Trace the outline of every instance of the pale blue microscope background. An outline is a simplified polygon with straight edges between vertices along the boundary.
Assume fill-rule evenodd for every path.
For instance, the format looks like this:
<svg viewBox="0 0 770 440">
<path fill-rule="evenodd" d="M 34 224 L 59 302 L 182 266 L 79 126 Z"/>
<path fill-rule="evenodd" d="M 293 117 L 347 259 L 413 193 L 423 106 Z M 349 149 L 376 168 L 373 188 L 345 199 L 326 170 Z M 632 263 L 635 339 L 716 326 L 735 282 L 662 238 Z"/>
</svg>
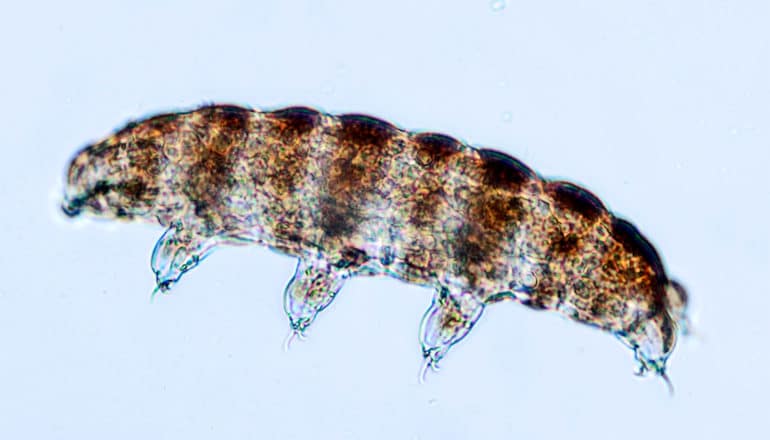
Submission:
<svg viewBox="0 0 770 440">
<path fill-rule="evenodd" d="M 0 95 L 2 99 L 0 222 L 6 244 L 0 260 L 0 439 L 230 439 L 699 438 L 768 438 L 770 307 L 770 183 L 770 3 L 765 1 L 623 0 L 549 1 L 290 1 L 276 2 L 53 2 L 6 3 L 0 21 Z M 280 295 L 294 268 L 292 259 L 257 248 L 223 248 L 186 276 L 170 295 L 151 300 L 150 252 L 162 229 L 146 225 L 67 222 L 56 211 L 65 164 L 76 150 L 136 117 L 213 102 L 232 102 L 266 109 L 300 103 L 332 112 L 365 112 L 410 129 L 446 132 L 475 145 L 498 148 L 517 157 L 542 174 L 573 180 L 595 192 L 617 213 L 632 220 L 657 246 L 670 272 L 689 288 L 697 336 L 681 341 L 669 363 L 677 394 L 670 398 L 661 380 L 634 378 L 632 353 L 608 334 L 508 302 L 489 307 L 473 332 L 450 352 L 440 372 L 419 385 L 418 324 L 433 292 L 387 279 L 354 279 L 309 330 L 309 340 L 282 351 L 287 326 Z"/>
</svg>

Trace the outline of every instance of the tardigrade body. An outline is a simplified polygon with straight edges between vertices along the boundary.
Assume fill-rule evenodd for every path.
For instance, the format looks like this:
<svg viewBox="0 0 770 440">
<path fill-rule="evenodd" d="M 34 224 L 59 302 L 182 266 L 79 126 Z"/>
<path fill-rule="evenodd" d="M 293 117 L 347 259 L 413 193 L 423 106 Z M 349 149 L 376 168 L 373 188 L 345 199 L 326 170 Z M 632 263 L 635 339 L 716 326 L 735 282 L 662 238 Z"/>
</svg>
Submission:
<svg viewBox="0 0 770 440">
<path fill-rule="evenodd" d="M 188 112 L 161 115 L 130 124 L 111 136 L 77 153 L 69 167 L 63 210 L 72 217 L 84 211 L 95 216 L 156 222 L 167 228 L 153 251 L 152 266 L 159 289 L 165 291 L 218 245 L 258 243 L 299 259 L 296 270 L 285 291 L 285 308 L 293 331 L 300 335 L 337 294 L 347 279 L 355 275 L 384 275 L 436 289 L 433 303 L 422 319 L 420 341 L 427 366 L 435 367 L 451 346 L 465 337 L 488 304 L 513 299 L 533 308 L 555 310 L 576 321 L 599 327 L 617 336 L 634 350 L 641 372 L 652 371 L 665 378 L 666 363 L 685 318 L 686 295 L 680 285 L 669 280 L 657 252 L 632 224 L 611 214 L 595 196 L 574 184 L 544 179 L 512 157 L 493 150 L 475 149 L 442 134 L 407 132 L 381 120 L 361 115 L 332 116 L 304 107 L 265 112 L 217 104 Z"/>
</svg>

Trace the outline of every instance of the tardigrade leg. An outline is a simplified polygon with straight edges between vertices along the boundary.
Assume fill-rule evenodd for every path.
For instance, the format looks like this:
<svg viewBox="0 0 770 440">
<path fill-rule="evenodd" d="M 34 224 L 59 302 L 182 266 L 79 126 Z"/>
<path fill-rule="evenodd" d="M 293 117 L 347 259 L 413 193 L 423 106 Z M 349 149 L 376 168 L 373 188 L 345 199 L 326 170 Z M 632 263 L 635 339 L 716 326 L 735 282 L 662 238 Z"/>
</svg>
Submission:
<svg viewBox="0 0 770 440">
<path fill-rule="evenodd" d="M 209 255 L 217 243 L 217 239 L 203 234 L 194 227 L 186 227 L 180 224 L 175 224 L 168 228 L 155 245 L 151 259 L 151 266 L 156 278 L 156 291 L 168 291 L 173 284 L 178 281 L 183 274 L 198 265 L 205 257 Z"/>
<path fill-rule="evenodd" d="M 292 335 L 303 336 L 304 331 L 313 321 L 319 312 L 326 308 L 336 296 L 349 276 L 349 272 L 338 268 L 321 258 L 301 258 L 298 262 L 294 275 L 285 288 L 284 297 L 284 308 L 290 320 Z"/>
<path fill-rule="evenodd" d="M 648 372 L 653 372 L 663 379 L 673 394 L 673 386 L 666 372 L 666 363 L 668 358 L 673 350 L 677 338 L 675 321 L 666 310 L 652 316 L 641 318 L 627 331 L 616 333 L 617 337 L 634 351 L 634 355 L 637 362 L 637 375 L 643 376 Z"/>
<path fill-rule="evenodd" d="M 451 347 L 465 337 L 480 317 L 485 305 L 471 292 L 450 289 L 442 286 L 437 289 L 431 306 L 423 317 L 420 329 L 420 340 L 425 363 L 424 368 L 437 369 L 438 363 L 446 354 Z"/>
</svg>

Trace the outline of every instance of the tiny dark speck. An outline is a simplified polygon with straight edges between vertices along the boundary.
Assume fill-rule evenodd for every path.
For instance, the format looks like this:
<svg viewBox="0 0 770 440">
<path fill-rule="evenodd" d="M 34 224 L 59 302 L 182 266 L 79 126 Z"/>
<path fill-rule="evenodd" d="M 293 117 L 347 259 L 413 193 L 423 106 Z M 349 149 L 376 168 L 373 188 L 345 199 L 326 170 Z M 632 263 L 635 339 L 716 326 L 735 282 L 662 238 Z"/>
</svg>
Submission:
<svg viewBox="0 0 770 440">
<path fill-rule="evenodd" d="M 382 254 L 380 258 L 380 261 L 383 266 L 388 266 L 393 263 L 394 259 L 393 251 L 390 246 L 385 246 L 382 250 Z"/>
<path fill-rule="evenodd" d="M 81 212 L 81 208 L 79 204 L 73 203 L 66 203 L 66 202 L 62 204 L 61 208 L 63 212 L 66 216 L 71 218 L 78 216 Z"/>
</svg>

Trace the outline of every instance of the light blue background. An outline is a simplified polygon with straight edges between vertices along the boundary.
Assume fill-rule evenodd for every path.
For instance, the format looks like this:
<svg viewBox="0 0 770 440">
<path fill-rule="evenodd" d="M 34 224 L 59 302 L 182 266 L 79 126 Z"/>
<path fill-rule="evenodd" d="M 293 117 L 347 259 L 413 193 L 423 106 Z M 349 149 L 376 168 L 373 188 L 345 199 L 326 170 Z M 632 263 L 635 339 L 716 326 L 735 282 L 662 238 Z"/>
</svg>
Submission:
<svg viewBox="0 0 770 440">
<path fill-rule="evenodd" d="M 199 438 L 371 439 L 554 438 L 767 438 L 769 363 L 770 186 L 767 179 L 770 162 L 770 3 L 763 1 L 656 0 L 514 1 L 498 12 L 488 1 L 292 1 L 276 2 L 124 2 L 119 6 L 96 2 L 28 2 L 4 5 L 0 24 L 2 123 L 0 134 L 0 225 L 6 244 L 0 260 L 0 438 L 80 439 Z M 671 399 L 661 380 L 634 378 L 632 353 L 607 334 L 510 303 L 491 306 L 470 336 L 451 351 L 440 372 L 419 386 L 418 323 L 433 293 L 387 279 L 354 279 L 312 327 L 309 340 L 284 353 L 281 344 L 288 331 L 280 294 L 295 265 L 291 259 L 257 248 L 231 248 L 217 252 L 167 295 L 151 303 L 150 249 L 163 231 L 147 225 L 70 223 L 58 216 L 56 196 L 71 153 L 133 118 L 213 102 L 233 102 L 267 109 L 296 104 L 315 106 L 329 112 L 365 112 L 410 129 L 442 131 L 474 144 L 508 151 L 544 175 L 572 179 L 597 193 L 616 212 L 631 219 L 656 245 L 671 273 L 689 287 L 698 335 L 679 344 L 669 366 L 678 393 Z"/>
</svg>

